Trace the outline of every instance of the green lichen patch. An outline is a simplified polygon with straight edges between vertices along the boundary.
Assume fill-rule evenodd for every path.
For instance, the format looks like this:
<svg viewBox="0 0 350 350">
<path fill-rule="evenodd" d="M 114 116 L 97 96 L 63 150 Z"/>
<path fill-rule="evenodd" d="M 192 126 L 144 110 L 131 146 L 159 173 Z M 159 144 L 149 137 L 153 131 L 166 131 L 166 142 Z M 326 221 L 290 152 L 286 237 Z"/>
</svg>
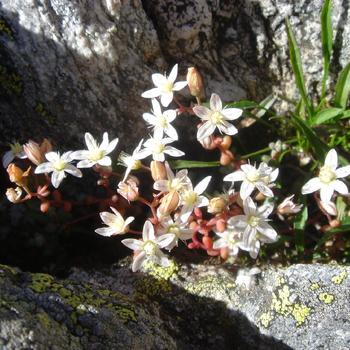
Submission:
<svg viewBox="0 0 350 350">
<path fill-rule="evenodd" d="M 331 280 L 334 284 L 339 285 L 343 283 L 344 281 L 348 276 L 347 270 L 346 272 L 345 270 L 340 273 L 340 274 L 333 276 Z"/>
<path fill-rule="evenodd" d="M 273 320 L 279 315 L 285 317 L 292 316 L 294 320 L 297 327 L 302 326 L 307 320 L 311 313 L 311 308 L 304 304 L 292 301 L 290 287 L 288 284 L 286 284 L 285 278 L 279 277 L 276 281 L 276 290 L 272 294 L 272 298 L 271 303 L 268 310 L 262 313 L 259 319 L 260 324 L 264 327 L 268 328 Z"/>
<path fill-rule="evenodd" d="M 7 67 L 0 65 L 0 86 L 5 93 L 9 95 L 19 95 L 22 93 L 23 89 L 23 85 L 22 81 L 20 77 L 17 73 L 13 72 L 10 71 Z"/>
<path fill-rule="evenodd" d="M 315 282 L 310 285 L 310 290 L 314 291 L 320 288 L 321 287 L 319 283 Z"/>
<path fill-rule="evenodd" d="M 6 20 L 2 18 L 0 18 L 0 35 L 3 34 L 7 35 L 8 36 L 12 39 L 14 38 L 13 32 L 10 26 Z"/>
<path fill-rule="evenodd" d="M 15 276 L 18 272 L 15 268 L 5 265 L 0 264 L 0 278 L 5 276 L 7 277 L 11 277 Z"/>
<path fill-rule="evenodd" d="M 50 113 L 48 111 L 44 106 L 44 104 L 40 102 L 38 102 L 35 107 L 34 109 L 36 113 L 50 124 L 54 124 L 57 122 L 57 118 Z"/>
<path fill-rule="evenodd" d="M 324 292 L 325 293 L 320 293 L 318 296 L 319 300 L 325 303 L 326 304 L 332 304 L 334 300 L 334 295 Z"/>
</svg>

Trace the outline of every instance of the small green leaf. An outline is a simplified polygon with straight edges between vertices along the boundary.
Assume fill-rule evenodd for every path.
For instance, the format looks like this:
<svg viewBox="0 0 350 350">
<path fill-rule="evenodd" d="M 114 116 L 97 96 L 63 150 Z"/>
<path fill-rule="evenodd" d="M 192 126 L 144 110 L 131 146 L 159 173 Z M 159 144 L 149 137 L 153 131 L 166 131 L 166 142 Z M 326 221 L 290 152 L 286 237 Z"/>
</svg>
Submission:
<svg viewBox="0 0 350 350">
<path fill-rule="evenodd" d="M 346 67 L 342 70 L 339 76 L 335 89 L 335 95 L 334 104 L 338 107 L 345 109 L 347 105 L 347 102 L 350 90 L 350 63 L 348 63 Z"/>
<path fill-rule="evenodd" d="M 215 161 L 207 162 L 202 161 L 182 160 L 171 160 L 173 161 L 169 161 L 171 168 L 175 169 L 190 168 L 201 168 L 214 167 L 218 167 L 220 166 L 220 162 L 219 161 Z"/>
<path fill-rule="evenodd" d="M 321 30 L 322 44 L 324 63 L 324 67 L 322 83 L 322 91 L 321 98 L 324 98 L 326 91 L 326 85 L 328 77 L 329 72 L 329 68 L 332 52 L 333 43 L 332 20 L 332 0 L 325 0 L 321 13 Z"/>
<path fill-rule="evenodd" d="M 295 237 L 295 242 L 297 250 L 300 254 L 304 252 L 305 240 L 305 236 L 304 231 L 305 233 L 305 228 L 308 217 L 308 210 L 304 200 L 304 206 L 301 212 L 299 212 L 294 221 Z"/>
<path fill-rule="evenodd" d="M 319 125 L 331 120 L 336 117 L 343 113 L 343 109 L 341 108 L 327 108 L 320 111 L 314 116 L 309 120 L 310 125 Z"/>
<path fill-rule="evenodd" d="M 313 114 L 312 106 L 307 96 L 305 85 L 303 72 L 300 54 L 300 52 L 298 47 L 292 30 L 288 19 L 286 19 L 286 26 L 288 38 L 290 58 L 291 63 L 293 71 L 295 76 L 296 84 L 299 90 L 302 99 L 305 105 L 307 110 L 310 118 Z"/>
<path fill-rule="evenodd" d="M 340 119 L 346 119 L 350 117 L 350 110 L 349 109 L 345 111 L 344 111 Z"/>
<path fill-rule="evenodd" d="M 256 102 L 248 100 L 243 100 L 239 101 L 226 104 L 226 106 L 224 107 L 231 108 L 236 108 L 247 109 L 258 108 L 259 106 Z"/>
<path fill-rule="evenodd" d="M 325 158 L 325 155 L 328 151 L 329 150 L 327 145 L 321 141 L 321 140 L 307 124 L 302 119 L 295 115 L 292 115 L 294 121 L 297 127 L 304 136 L 306 138 L 313 149 L 315 154 L 320 162 L 323 162 Z"/>
</svg>

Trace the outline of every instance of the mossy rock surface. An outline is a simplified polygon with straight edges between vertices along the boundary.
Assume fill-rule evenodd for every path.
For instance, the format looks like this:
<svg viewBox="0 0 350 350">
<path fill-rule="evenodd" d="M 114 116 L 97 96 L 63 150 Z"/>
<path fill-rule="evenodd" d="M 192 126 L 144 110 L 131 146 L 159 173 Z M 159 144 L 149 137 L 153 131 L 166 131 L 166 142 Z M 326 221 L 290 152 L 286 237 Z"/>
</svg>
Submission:
<svg viewBox="0 0 350 350">
<path fill-rule="evenodd" d="M 249 288 L 236 282 L 237 269 L 227 265 L 195 265 L 174 263 L 166 269 L 149 264 L 143 272 L 133 274 L 128 267 L 131 262 L 127 259 L 107 270 L 89 271 L 74 269 L 68 279 L 59 279 L 43 273 L 28 273 L 6 266 L 0 266 L 0 348 L 8 349 L 186 349 L 347 349 L 350 343 L 349 322 L 349 278 L 350 268 L 336 265 L 297 265 L 286 268 L 268 268 L 252 279 Z"/>
</svg>

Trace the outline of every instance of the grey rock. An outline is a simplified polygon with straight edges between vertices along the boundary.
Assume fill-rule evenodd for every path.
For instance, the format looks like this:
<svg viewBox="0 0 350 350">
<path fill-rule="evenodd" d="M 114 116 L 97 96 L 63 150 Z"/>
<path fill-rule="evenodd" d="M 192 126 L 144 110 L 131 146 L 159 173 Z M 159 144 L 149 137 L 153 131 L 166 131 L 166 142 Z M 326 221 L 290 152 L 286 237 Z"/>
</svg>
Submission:
<svg viewBox="0 0 350 350">
<path fill-rule="evenodd" d="M 82 133 L 89 130 L 97 135 L 107 130 L 114 136 L 120 136 L 122 148 L 131 149 L 140 138 L 145 136 L 145 127 L 140 114 L 150 109 L 150 102 L 140 97 L 141 93 L 152 86 L 150 78 L 152 73 L 168 70 L 178 61 L 182 80 L 188 66 L 195 65 L 205 74 L 208 95 L 216 91 L 227 101 L 249 98 L 260 100 L 272 92 L 294 97 L 296 90 L 288 59 L 287 39 L 284 22 L 285 17 L 289 18 L 301 50 L 308 90 L 317 92 L 322 69 L 319 14 L 323 1 L 251 0 L 224 1 L 202 0 L 142 0 L 105 0 L 101 1 L 55 0 L 44 1 L 20 0 L 2 0 L 0 10 L 0 90 L 1 100 L 0 129 L 4 136 L 3 141 L 49 136 L 60 145 L 75 146 L 82 144 Z M 331 76 L 332 83 L 340 70 L 350 59 L 350 33 L 349 16 L 350 6 L 348 0 L 334 0 L 333 18 L 335 45 Z M 287 106 L 281 104 L 280 111 L 286 110 Z"/>
<path fill-rule="evenodd" d="M 350 345 L 349 267 L 334 265 L 296 265 L 285 268 L 268 267 L 246 284 L 237 283 L 237 272 L 243 276 L 245 271 L 233 265 L 209 265 L 174 263 L 167 269 L 149 265 L 144 272 L 132 273 L 129 266 L 131 260 L 127 259 L 109 269 L 96 271 L 85 271 L 75 268 L 67 279 L 57 279 L 45 274 L 31 274 L 6 266 L 0 266 L 0 347 L 8 349 L 46 349 L 51 347 L 58 349 L 126 349 L 312 349 L 348 349 Z"/>
</svg>

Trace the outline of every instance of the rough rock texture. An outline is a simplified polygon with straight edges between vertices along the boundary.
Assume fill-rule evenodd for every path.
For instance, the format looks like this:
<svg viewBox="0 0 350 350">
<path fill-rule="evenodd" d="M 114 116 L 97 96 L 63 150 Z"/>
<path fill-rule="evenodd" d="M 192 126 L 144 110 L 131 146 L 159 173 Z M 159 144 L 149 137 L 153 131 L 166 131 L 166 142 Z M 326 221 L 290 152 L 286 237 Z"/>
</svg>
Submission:
<svg viewBox="0 0 350 350">
<path fill-rule="evenodd" d="M 346 349 L 350 348 L 349 316 L 350 268 L 341 266 L 301 265 L 276 269 L 270 268 L 253 280 L 249 289 L 237 283 L 236 272 L 230 266 L 184 265 L 173 264 L 167 269 L 149 266 L 147 273 L 132 273 L 125 262 L 108 271 L 90 272 L 75 269 L 68 279 L 59 280 L 45 274 L 29 274 L 2 265 L 0 269 L 0 346 L 9 349 L 120 349 L 336 349 Z"/>
<path fill-rule="evenodd" d="M 0 127 L 4 142 L 16 139 L 23 141 L 30 137 L 49 136 L 57 142 L 69 145 L 82 145 L 82 132 L 89 131 L 99 134 L 105 130 L 122 138 L 123 148 L 130 148 L 146 131 L 140 114 L 149 108 L 149 102 L 140 97 L 141 92 L 151 87 L 150 76 L 152 72 L 163 71 L 171 67 L 175 62 L 179 62 L 183 76 L 188 65 L 197 65 L 206 76 L 208 93 L 217 92 L 227 101 L 248 97 L 259 99 L 274 91 L 281 91 L 289 95 L 294 94 L 294 85 L 287 60 L 287 41 L 284 25 L 284 18 L 289 17 L 302 50 L 307 80 L 311 86 L 320 77 L 322 60 L 320 51 L 319 28 L 319 14 L 322 1 L 252 0 L 220 1 L 204 0 L 142 0 L 105 0 L 101 1 L 55 0 L 2 0 L 0 7 Z M 350 47 L 349 2 L 345 0 L 334 0 L 335 56 L 332 66 L 336 73 L 350 58 Z"/>
</svg>

